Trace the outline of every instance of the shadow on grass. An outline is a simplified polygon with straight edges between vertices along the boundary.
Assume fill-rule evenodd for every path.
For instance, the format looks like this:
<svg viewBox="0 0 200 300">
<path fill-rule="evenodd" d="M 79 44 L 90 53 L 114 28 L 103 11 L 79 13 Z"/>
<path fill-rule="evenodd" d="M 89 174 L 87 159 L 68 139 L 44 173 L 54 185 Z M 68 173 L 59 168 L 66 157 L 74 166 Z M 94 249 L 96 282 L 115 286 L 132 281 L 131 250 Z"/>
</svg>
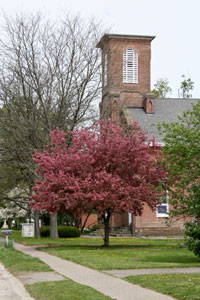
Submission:
<svg viewBox="0 0 200 300">
<path fill-rule="evenodd" d="M 143 262 L 154 263 L 167 263 L 172 264 L 176 263 L 179 264 L 183 264 L 187 263 L 188 267 L 190 265 L 188 264 L 200 263 L 200 259 L 197 257 L 191 252 L 187 251 L 178 251 L 174 250 L 176 251 L 162 253 L 162 252 L 156 254 L 150 252 L 148 256 L 141 258 L 142 263 Z"/>
<path fill-rule="evenodd" d="M 134 251 L 141 250 L 146 250 L 148 249 L 154 251 L 160 251 L 164 249 L 171 249 L 171 250 L 175 249 L 179 249 L 182 247 L 178 245 L 154 245 L 150 244 L 148 245 L 110 245 L 109 247 L 105 247 L 104 245 L 59 245 L 48 246 L 48 245 L 44 247 L 38 245 L 38 250 L 43 250 L 52 248 L 58 250 L 95 250 L 93 251 L 100 250 L 104 250 L 108 251 L 117 250 L 130 250 Z"/>
<path fill-rule="evenodd" d="M 200 260 L 191 252 L 187 249 L 179 247 L 163 247 L 163 244 L 159 249 L 157 244 L 153 246 L 157 248 L 152 248 L 153 245 L 132 245 L 112 245 L 108 247 L 93 245 L 64 245 L 66 246 L 54 247 L 46 247 L 40 248 L 40 250 L 67 260 L 95 269 L 100 270 L 123 269 L 132 269 L 155 268 L 166 268 L 189 267 L 200 267 Z"/>
</svg>

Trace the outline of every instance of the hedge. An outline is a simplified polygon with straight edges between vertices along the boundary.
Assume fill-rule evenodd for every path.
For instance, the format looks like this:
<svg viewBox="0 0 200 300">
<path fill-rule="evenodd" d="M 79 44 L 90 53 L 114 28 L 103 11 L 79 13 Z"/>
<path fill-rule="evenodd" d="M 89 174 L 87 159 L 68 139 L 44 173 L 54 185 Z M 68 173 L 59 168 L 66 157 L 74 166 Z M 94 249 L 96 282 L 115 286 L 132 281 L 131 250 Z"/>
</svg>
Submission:
<svg viewBox="0 0 200 300">
<path fill-rule="evenodd" d="M 76 237 L 80 237 L 80 230 L 78 228 L 70 226 L 58 226 L 58 236 L 61 238 L 67 238 Z M 49 226 L 45 226 L 40 228 L 41 237 L 50 237 L 50 228 Z"/>
</svg>

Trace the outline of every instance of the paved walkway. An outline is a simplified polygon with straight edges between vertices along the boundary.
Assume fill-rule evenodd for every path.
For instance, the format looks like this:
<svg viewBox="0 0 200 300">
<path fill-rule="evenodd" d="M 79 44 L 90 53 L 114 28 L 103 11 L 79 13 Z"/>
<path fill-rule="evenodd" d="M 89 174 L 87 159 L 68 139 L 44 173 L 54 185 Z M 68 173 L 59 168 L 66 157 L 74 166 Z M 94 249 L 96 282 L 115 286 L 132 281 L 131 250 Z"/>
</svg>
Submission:
<svg viewBox="0 0 200 300">
<path fill-rule="evenodd" d="M 172 300 L 172 297 L 160 294 L 151 290 L 149 290 L 127 282 L 120 279 L 121 278 L 132 275 L 150 274 L 167 273 L 196 273 L 200 274 L 200 268 L 188 268 L 168 269 L 170 268 L 162 269 L 146 269 L 124 270 L 110 270 L 104 271 L 110 275 L 90 269 L 69 261 L 63 260 L 59 258 L 38 250 L 33 246 L 26 246 L 15 243 L 15 247 L 16 249 L 34 257 L 38 258 L 48 265 L 57 272 L 81 284 L 89 286 L 110 297 L 113 299 L 122 300 Z M 26 291 L 23 285 L 5 269 L 3 265 L 0 264 L 0 300 L 34 300 Z"/>
<path fill-rule="evenodd" d="M 22 283 L 13 276 L 6 270 L 2 264 L 0 264 L 0 300 L 34 300 L 28 293 Z"/>
<path fill-rule="evenodd" d="M 190 274 L 188 273 L 195 274 L 200 274 L 200 268 L 196 267 L 192 268 L 171 268 L 153 269 L 135 269 L 117 270 L 105 270 L 104 272 L 112 275 L 119 278 L 123 278 L 129 276 L 145 275 L 150 274 L 168 274 L 181 273 L 185 273 Z"/>
<path fill-rule="evenodd" d="M 38 258 L 50 266 L 54 270 L 59 273 L 81 284 L 89 286 L 97 290 L 105 295 L 117 300 L 172 300 L 173 298 L 169 296 L 163 295 L 158 293 L 127 282 L 109 275 L 105 274 L 101 272 L 90 269 L 69 261 L 61 259 L 41 251 L 36 250 L 36 247 L 30 247 L 15 243 L 15 248 L 20 251 L 24 253 Z"/>
</svg>

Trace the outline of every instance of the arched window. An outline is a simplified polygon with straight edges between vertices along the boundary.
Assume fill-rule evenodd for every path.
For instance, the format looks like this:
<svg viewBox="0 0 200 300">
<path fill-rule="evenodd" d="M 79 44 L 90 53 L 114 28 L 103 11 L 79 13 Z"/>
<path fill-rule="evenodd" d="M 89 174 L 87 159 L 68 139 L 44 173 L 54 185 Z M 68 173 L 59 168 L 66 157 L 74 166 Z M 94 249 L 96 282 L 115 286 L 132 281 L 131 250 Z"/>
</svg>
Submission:
<svg viewBox="0 0 200 300">
<path fill-rule="evenodd" d="M 132 48 L 128 48 L 123 54 L 123 83 L 133 83 L 137 84 L 138 82 L 138 56 L 137 52 L 133 49 Z"/>
</svg>

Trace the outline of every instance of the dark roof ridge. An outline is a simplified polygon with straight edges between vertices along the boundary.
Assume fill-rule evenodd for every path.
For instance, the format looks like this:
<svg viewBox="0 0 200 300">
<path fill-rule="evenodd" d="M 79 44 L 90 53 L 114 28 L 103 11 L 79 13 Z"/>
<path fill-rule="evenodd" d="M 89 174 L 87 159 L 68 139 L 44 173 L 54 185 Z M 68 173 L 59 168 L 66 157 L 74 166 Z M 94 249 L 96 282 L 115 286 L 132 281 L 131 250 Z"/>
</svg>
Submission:
<svg viewBox="0 0 200 300">
<path fill-rule="evenodd" d="M 200 98 L 155 98 L 155 100 L 167 101 L 168 100 L 176 100 L 174 101 L 178 100 L 182 101 L 185 100 L 189 101 L 192 100 L 196 101 L 200 101 Z"/>
<path fill-rule="evenodd" d="M 157 128 L 157 124 L 163 122 L 170 124 L 170 123 L 179 122 L 178 116 L 183 115 L 185 111 L 191 110 L 193 105 L 196 105 L 200 99 L 194 98 L 167 98 L 163 99 L 156 98 L 154 108 L 154 114 L 147 114 L 144 109 L 136 109 L 133 107 L 127 107 L 129 111 L 131 120 L 138 122 L 143 131 L 148 132 L 148 137 L 150 138 L 155 137 L 157 142 L 162 142 L 164 135 L 159 133 Z"/>
</svg>

